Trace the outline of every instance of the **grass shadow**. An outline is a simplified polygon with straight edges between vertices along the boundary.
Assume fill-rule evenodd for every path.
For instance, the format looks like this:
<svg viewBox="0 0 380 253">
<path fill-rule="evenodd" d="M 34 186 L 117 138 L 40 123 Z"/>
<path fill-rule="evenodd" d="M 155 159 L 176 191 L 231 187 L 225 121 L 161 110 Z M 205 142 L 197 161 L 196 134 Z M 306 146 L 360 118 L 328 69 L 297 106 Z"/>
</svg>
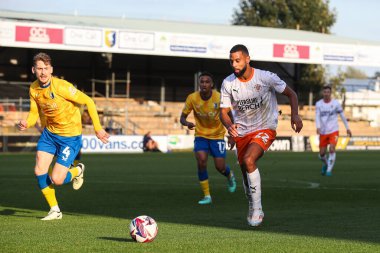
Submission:
<svg viewBox="0 0 380 253">
<path fill-rule="evenodd" d="M 121 242 L 126 243 L 124 242 L 132 243 L 130 242 L 135 243 L 137 243 L 132 239 L 128 238 L 124 238 L 110 237 L 98 237 L 98 239 L 106 240 L 110 241 Z"/>
</svg>

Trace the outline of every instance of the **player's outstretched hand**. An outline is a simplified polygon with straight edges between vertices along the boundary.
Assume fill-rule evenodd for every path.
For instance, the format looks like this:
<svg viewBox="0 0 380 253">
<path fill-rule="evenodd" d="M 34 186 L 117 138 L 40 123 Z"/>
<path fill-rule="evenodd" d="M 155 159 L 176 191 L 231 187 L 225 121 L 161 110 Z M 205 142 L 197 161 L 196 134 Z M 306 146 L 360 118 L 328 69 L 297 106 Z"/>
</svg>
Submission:
<svg viewBox="0 0 380 253">
<path fill-rule="evenodd" d="M 19 125 L 17 125 L 19 130 L 22 131 L 26 130 L 27 128 L 27 122 L 25 120 L 21 120 L 18 124 Z"/>
<path fill-rule="evenodd" d="M 108 138 L 111 136 L 103 129 L 100 129 L 102 130 L 96 131 L 96 134 L 97 138 L 105 144 L 109 142 Z"/>
<path fill-rule="evenodd" d="M 347 135 L 350 137 L 352 137 L 352 133 L 350 129 L 347 129 Z"/>
<path fill-rule="evenodd" d="M 292 115 L 291 118 L 291 126 L 293 130 L 297 133 L 299 133 L 301 130 L 303 126 L 302 120 L 300 116 L 298 115 Z"/>
</svg>

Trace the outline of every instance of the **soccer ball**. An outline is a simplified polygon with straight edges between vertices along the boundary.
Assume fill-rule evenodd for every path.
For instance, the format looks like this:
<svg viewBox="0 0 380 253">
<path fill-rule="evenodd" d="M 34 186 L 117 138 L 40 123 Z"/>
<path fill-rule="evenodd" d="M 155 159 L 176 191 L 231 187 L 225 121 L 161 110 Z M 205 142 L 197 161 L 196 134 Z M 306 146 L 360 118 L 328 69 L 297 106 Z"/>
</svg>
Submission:
<svg viewBox="0 0 380 253">
<path fill-rule="evenodd" d="M 129 229 L 130 229 L 130 234 L 133 240 L 137 242 L 145 243 L 148 242 L 152 242 L 155 238 L 158 232 L 158 228 L 157 224 L 154 219 L 148 216 L 144 215 L 135 218 L 131 221 Z"/>
</svg>

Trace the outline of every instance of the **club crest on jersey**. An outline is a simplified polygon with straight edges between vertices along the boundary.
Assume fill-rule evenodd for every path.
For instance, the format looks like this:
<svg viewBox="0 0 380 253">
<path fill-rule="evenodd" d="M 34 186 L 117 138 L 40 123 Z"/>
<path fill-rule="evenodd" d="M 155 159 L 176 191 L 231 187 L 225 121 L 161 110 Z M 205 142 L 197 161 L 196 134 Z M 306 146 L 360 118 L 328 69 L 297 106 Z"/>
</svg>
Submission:
<svg viewBox="0 0 380 253">
<path fill-rule="evenodd" d="M 50 92 L 50 98 L 53 99 L 55 98 L 53 97 L 55 97 L 53 92 Z"/>
<path fill-rule="evenodd" d="M 254 87 L 257 92 L 259 92 L 261 88 L 261 85 L 259 84 L 255 84 L 255 86 Z"/>
</svg>

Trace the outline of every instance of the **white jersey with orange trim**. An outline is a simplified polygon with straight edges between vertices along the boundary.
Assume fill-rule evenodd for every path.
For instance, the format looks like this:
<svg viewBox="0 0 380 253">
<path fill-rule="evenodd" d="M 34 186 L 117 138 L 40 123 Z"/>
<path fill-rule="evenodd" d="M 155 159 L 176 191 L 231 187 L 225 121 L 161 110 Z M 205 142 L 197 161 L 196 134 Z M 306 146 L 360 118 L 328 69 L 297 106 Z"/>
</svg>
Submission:
<svg viewBox="0 0 380 253">
<path fill-rule="evenodd" d="M 329 134 L 335 132 L 339 130 L 338 118 L 338 114 L 341 115 L 343 121 L 347 129 L 348 129 L 347 121 L 346 120 L 343 114 L 343 110 L 340 104 L 337 100 L 333 99 L 331 99 L 331 101 L 327 103 L 323 101 L 323 99 L 322 99 L 318 101 L 317 100 L 315 111 L 316 109 L 316 125 L 317 129 L 320 129 L 320 134 L 324 134 L 322 135 Z"/>
<path fill-rule="evenodd" d="M 252 68 L 252 75 L 250 79 L 246 81 L 242 81 L 233 74 L 224 79 L 221 90 L 221 99 L 220 108 L 231 108 L 235 111 L 234 116 L 234 123 L 239 125 L 238 132 L 240 137 L 249 133 L 260 130 L 268 129 L 276 130 L 278 122 L 278 112 L 277 101 L 275 92 L 282 93 L 286 87 L 286 83 L 275 74 L 271 72 Z"/>
</svg>

